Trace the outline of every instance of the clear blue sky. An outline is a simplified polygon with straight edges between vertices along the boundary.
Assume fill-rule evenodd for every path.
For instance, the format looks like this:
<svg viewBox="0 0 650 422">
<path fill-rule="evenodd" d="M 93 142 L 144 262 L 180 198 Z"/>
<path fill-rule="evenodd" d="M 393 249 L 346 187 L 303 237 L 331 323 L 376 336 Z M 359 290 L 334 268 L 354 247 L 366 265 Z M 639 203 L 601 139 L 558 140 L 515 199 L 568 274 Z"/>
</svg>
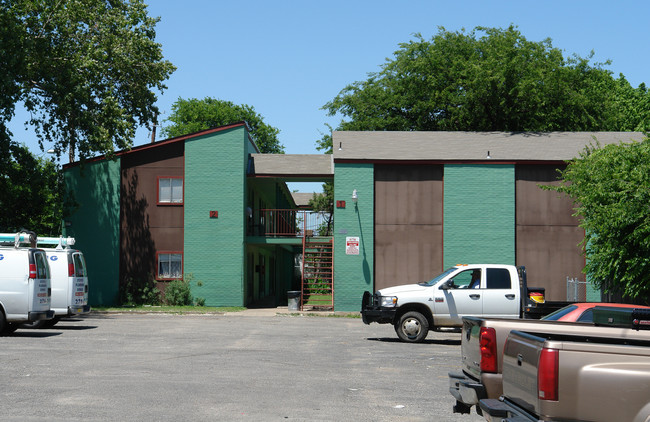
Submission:
<svg viewBox="0 0 650 422">
<path fill-rule="evenodd" d="M 554 0 L 536 1 L 516 0 L 500 1 L 376 0 L 285 1 L 149 0 L 149 15 L 162 18 L 157 27 L 157 41 L 162 44 L 164 56 L 178 68 L 167 82 L 168 90 L 159 96 L 158 107 L 168 116 L 173 102 L 179 98 L 197 98 L 212 97 L 253 106 L 267 123 L 280 129 L 280 139 L 287 153 L 316 153 L 315 142 L 326 129 L 325 122 L 335 127 L 339 118 L 328 117 L 320 108 L 349 83 L 365 79 L 399 48 L 399 43 L 409 41 L 417 31 L 429 40 L 441 26 L 452 31 L 483 26 L 504 28 L 514 23 L 528 40 L 535 41 L 551 38 L 554 47 L 564 50 L 565 55 L 577 54 L 584 57 L 594 50 L 594 62 L 613 61 L 609 68 L 616 76 L 622 72 L 635 88 L 642 82 L 650 83 L 650 36 L 648 30 L 650 1 Z M 22 113 L 11 123 L 15 138 L 39 152 L 32 133 L 22 129 Z M 150 133 L 142 128 L 133 144 L 140 145 L 150 141 Z"/>
</svg>

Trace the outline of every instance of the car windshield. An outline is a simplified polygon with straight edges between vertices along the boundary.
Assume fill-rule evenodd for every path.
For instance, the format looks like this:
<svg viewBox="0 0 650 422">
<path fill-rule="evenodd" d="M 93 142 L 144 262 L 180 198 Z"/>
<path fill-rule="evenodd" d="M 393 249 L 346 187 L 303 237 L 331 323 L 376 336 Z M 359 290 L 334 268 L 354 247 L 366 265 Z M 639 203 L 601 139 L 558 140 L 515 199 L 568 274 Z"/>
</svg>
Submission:
<svg viewBox="0 0 650 422">
<path fill-rule="evenodd" d="M 451 267 L 435 277 L 431 280 L 427 282 L 419 283 L 423 285 L 431 286 L 435 284 L 444 278 L 448 275 L 457 270 L 457 267 Z"/>
<path fill-rule="evenodd" d="M 549 320 L 556 321 L 558 320 L 570 312 L 578 308 L 574 305 L 568 305 L 553 312 L 541 318 L 541 320 Z"/>
</svg>

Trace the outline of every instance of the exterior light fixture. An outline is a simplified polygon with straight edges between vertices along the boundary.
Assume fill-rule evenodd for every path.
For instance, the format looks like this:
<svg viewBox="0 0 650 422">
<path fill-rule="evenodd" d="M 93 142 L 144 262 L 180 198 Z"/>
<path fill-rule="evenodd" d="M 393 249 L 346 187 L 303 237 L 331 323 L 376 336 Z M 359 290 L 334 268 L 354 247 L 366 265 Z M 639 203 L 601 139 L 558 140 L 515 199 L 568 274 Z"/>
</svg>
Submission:
<svg viewBox="0 0 650 422">
<path fill-rule="evenodd" d="M 490 151 L 488 149 L 487 154 L 486 158 L 488 159 L 491 159 Z"/>
<path fill-rule="evenodd" d="M 352 202 L 355 202 L 355 204 L 358 200 L 358 194 L 356 189 L 354 189 L 352 193 L 352 197 L 351 198 Z"/>
</svg>

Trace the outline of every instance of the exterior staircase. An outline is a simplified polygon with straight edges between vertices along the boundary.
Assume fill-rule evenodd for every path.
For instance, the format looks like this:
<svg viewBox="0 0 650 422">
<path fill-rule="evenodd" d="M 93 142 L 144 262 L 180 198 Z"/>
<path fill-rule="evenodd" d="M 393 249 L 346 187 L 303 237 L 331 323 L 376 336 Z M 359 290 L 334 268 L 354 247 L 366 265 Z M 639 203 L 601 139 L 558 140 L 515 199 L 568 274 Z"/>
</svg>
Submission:
<svg viewBox="0 0 650 422">
<path fill-rule="evenodd" d="M 305 237 L 303 240 L 303 256 L 301 304 L 301 310 L 333 310 L 334 306 L 333 277 L 333 242 L 332 238 L 322 238 Z"/>
</svg>

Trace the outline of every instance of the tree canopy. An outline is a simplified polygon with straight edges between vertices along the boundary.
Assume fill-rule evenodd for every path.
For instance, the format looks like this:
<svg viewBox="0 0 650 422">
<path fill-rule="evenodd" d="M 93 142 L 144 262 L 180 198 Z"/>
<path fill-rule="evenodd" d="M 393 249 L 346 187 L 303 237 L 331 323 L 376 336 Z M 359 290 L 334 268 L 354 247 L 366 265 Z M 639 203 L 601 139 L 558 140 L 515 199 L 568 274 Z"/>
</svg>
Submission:
<svg viewBox="0 0 650 422">
<path fill-rule="evenodd" d="M 149 126 L 158 113 L 155 90 L 162 91 L 166 88 L 163 83 L 175 69 L 171 63 L 163 59 L 161 47 L 155 40 L 155 26 L 159 19 L 149 17 L 143 0 L 66 0 L 53 2 L 32 0 L 0 0 L 0 29 L 3 44 L 0 53 L 3 64 L 0 77 L 0 129 L 5 140 L 10 136 L 5 123 L 13 116 L 16 103 L 23 102 L 31 117 L 30 122 L 34 127 L 42 149 L 44 142 L 52 143 L 57 155 L 68 150 L 70 161 L 74 161 L 77 153 L 82 159 L 96 152 L 111 154 L 116 145 L 120 150 L 131 146 L 137 126 Z"/>
<path fill-rule="evenodd" d="M 589 147 L 576 159 L 570 162 L 562 174 L 561 186 L 547 186 L 544 188 L 567 193 L 576 203 L 575 214 L 580 220 L 580 226 L 585 229 L 584 247 L 587 258 L 585 272 L 607 292 L 620 293 L 631 298 L 650 297 L 650 137 L 641 142 L 614 144 L 601 147 L 597 144 Z"/>
<path fill-rule="evenodd" d="M 196 132 L 241 121 L 246 121 L 250 129 L 250 135 L 262 153 L 284 153 L 284 147 L 278 139 L 279 129 L 265 123 L 262 116 L 255 111 L 254 107 L 245 104 L 237 105 L 229 101 L 221 100 L 207 97 L 203 99 L 185 99 L 179 98 L 172 106 L 172 113 L 166 121 L 172 123 L 163 128 L 163 132 L 166 136 L 173 137 Z"/>
<path fill-rule="evenodd" d="M 540 42 L 528 41 L 513 25 L 506 29 L 478 27 L 469 32 L 463 31 L 451 32 L 441 28 L 429 41 L 418 34 L 409 42 L 400 44 L 400 49 L 375 73 L 368 73 L 368 80 L 355 82 L 347 86 L 331 101 L 322 107 L 332 116 L 339 114 L 346 119 L 339 125 L 339 130 L 407 130 L 490 131 L 627 131 L 650 129 L 650 96 L 644 84 L 635 90 L 622 76 L 617 80 L 600 64 L 592 65 L 589 58 L 573 56 L 566 59 L 558 48 L 553 47 L 550 38 Z"/>
<path fill-rule="evenodd" d="M 23 229 L 32 230 L 42 236 L 55 236 L 59 234 L 63 206 L 61 202 L 63 185 L 61 174 L 53 161 L 36 156 L 24 145 L 19 145 L 14 142 L 0 142 L 0 166 L 2 173 L 0 180 L 0 232 L 17 232 Z"/>
</svg>

